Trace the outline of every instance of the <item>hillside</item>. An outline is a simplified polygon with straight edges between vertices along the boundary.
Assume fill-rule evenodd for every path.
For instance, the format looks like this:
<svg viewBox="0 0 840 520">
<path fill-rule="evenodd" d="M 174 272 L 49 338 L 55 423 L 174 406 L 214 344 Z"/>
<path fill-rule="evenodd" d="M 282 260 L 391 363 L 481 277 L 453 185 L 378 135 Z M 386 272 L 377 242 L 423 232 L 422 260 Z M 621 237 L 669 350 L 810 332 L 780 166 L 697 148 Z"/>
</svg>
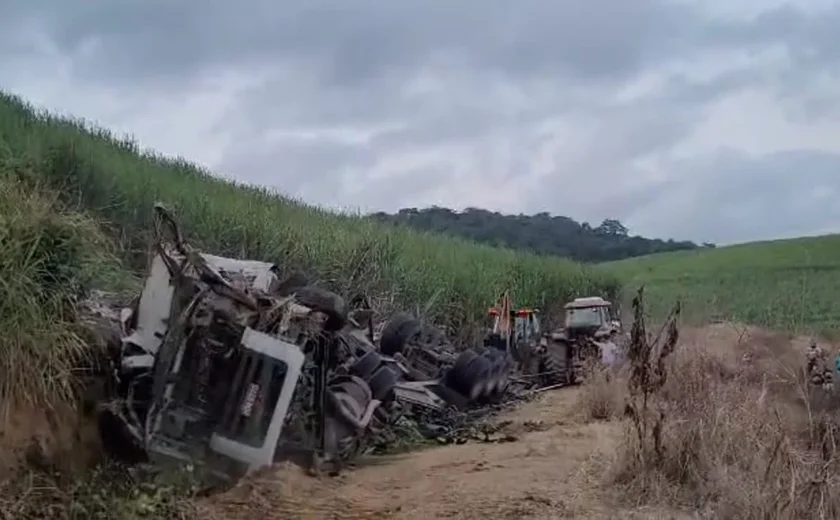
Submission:
<svg viewBox="0 0 840 520">
<path fill-rule="evenodd" d="M 395 225 L 403 225 L 419 230 L 466 238 L 479 243 L 525 251 L 543 255 L 552 255 L 584 262 L 602 262 L 664 252 L 696 249 L 702 246 L 689 241 L 662 240 L 629 235 L 628 230 L 619 220 L 606 219 L 596 228 L 585 222 L 580 223 L 568 217 L 540 213 L 533 215 L 507 215 L 482 209 L 470 208 L 460 212 L 445 208 L 432 207 L 423 209 L 405 208 L 394 214 L 380 212 L 370 215 L 374 220 Z M 715 247 L 705 243 L 702 247 Z"/>
<path fill-rule="evenodd" d="M 64 314 L 65 303 L 88 289 L 116 289 L 131 283 L 133 273 L 145 269 L 152 228 L 152 205 L 160 201 L 175 211 L 190 241 L 199 248 L 221 255 L 273 261 L 286 273 L 303 272 L 318 284 L 348 297 L 364 291 L 382 316 L 401 309 L 416 312 L 458 333 L 465 341 L 486 323 L 486 309 L 504 289 L 511 290 L 521 304 L 545 307 L 588 292 L 615 296 L 621 286 L 616 279 L 567 260 L 538 256 L 376 223 L 357 215 L 336 214 L 299 203 L 265 189 L 226 182 L 182 160 L 172 160 L 139 150 L 135 143 L 113 137 L 109 132 L 79 120 L 68 120 L 37 111 L 15 96 L 0 93 L 0 212 L 3 279 L 16 282 L 0 284 L 6 330 L 19 331 L 0 342 L 3 351 L 16 354 L 0 361 L 0 403 L 21 400 L 42 405 L 55 396 L 51 389 L 70 387 L 69 369 L 84 353 L 83 343 Z M 45 367 L 40 378 L 18 367 Z M 69 390 L 60 394 L 69 399 Z"/>
<path fill-rule="evenodd" d="M 12 485 L 3 480 L 38 437 L 40 457 L 61 470 L 85 465 L 100 453 L 86 447 L 77 410 L 83 409 L 79 390 L 99 352 L 83 335 L 72 311 L 74 301 L 93 288 L 131 294 L 136 287 L 138 272 L 145 269 L 152 230 L 153 203 L 160 202 L 173 209 L 189 242 L 201 249 L 221 255 L 273 261 L 287 274 L 302 272 L 316 283 L 347 297 L 364 291 L 381 317 L 399 310 L 412 311 L 448 328 L 454 340 L 468 341 L 485 325 L 487 308 L 504 289 L 511 290 L 519 303 L 543 307 L 587 293 L 616 295 L 621 285 L 615 278 L 563 259 L 544 257 L 378 223 L 359 215 L 337 214 L 296 202 L 269 190 L 227 182 L 187 162 L 160 157 L 87 122 L 62 118 L 38 111 L 14 95 L 0 94 L 0 275 L 0 322 L 6 332 L 0 342 L 0 428 L 5 434 L 0 446 L 0 516 L 24 507 L 41 508 L 37 500 L 4 502 L 4 496 L 16 496 L 6 485 L 32 486 L 29 475 Z M 40 487 L 66 494 L 49 500 L 77 502 L 88 484 L 74 478 L 65 486 L 36 471 Z M 100 500 L 103 475 L 96 474 L 88 492 L 99 503 L 82 505 L 101 511 L 115 507 Z"/>
<path fill-rule="evenodd" d="M 301 204 L 262 188 L 232 184 L 181 160 L 169 160 L 138 149 L 135 143 L 113 137 L 109 132 L 80 122 L 39 114 L 15 96 L 1 95 L 0 100 L 0 158 L 6 164 L 29 165 L 39 181 L 62 194 L 65 202 L 110 224 L 130 266 L 143 267 L 153 203 L 160 201 L 176 210 L 195 245 L 218 254 L 275 261 L 288 271 L 302 270 L 325 286 L 344 294 L 359 291 L 386 296 L 392 306 L 420 310 L 440 322 L 459 328 L 482 320 L 487 307 L 503 289 L 512 289 L 521 303 L 540 306 L 587 292 L 614 294 L 620 285 L 609 276 L 590 277 L 591 272 L 572 262 L 491 247 L 380 224 L 357 215 L 338 214 Z"/>
<path fill-rule="evenodd" d="M 663 313 L 678 296 L 685 301 L 687 314 L 700 321 L 712 318 L 725 318 L 787 330 L 826 333 L 840 328 L 840 234 L 826 236 L 751 243 L 713 249 L 658 254 L 606 263 L 599 266 L 604 272 L 618 277 L 632 288 L 645 283 L 649 294 L 648 303 L 653 313 Z"/>
</svg>

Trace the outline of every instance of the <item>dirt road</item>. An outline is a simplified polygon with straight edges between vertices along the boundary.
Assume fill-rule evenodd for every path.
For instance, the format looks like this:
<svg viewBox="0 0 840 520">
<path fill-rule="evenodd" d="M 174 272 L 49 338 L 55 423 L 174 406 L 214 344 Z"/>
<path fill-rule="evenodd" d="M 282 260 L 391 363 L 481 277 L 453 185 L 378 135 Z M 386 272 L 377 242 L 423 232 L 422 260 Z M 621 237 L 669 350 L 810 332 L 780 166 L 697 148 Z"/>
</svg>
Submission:
<svg viewBox="0 0 840 520">
<path fill-rule="evenodd" d="M 338 478 L 311 478 L 294 466 L 275 468 L 222 495 L 213 497 L 199 504 L 203 518 L 216 520 L 301 518 L 324 519 L 424 519 L 453 518 L 463 519 L 582 518 L 677 518 L 672 514 L 650 511 L 621 511 L 612 506 L 599 485 L 603 470 L 621 436 L 620 426 L 615 423 L 585 421 L 577 411 L 578 388 L 566 388 L 545 393 L 539 400 L 524 404 L 499 418 L 511 422 L 504 430 L 517 440 L 499 443 L 476 443 L 438 447 L 387 460 L 349 472 Z"/>
</svg>

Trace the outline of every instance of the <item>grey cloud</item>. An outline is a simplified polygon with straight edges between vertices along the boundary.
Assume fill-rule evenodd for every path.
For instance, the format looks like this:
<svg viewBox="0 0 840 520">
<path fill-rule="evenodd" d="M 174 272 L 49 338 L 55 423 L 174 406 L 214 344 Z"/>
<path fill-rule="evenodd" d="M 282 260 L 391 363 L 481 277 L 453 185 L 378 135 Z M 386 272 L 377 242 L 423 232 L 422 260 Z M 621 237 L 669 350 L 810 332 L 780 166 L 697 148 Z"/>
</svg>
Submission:
<svg viewBox="0 0 840 520">
<path fill-rule="evenodd" d="M 324 84 L 350 86 L 391 75 L 403 75 L 445 53 L 462 66 L 520 75 L 577 76 L 592 79 L 621 79 L 667 55 L 683 52 L 699 34 L 696 9 L 663 0 L 638 0 L 631 3 L 608 0 L 525 1 L 484 0 L 405 2 L 382 2 L 374 0 L 294 0 L 280 4 L 263 0 L 236 3 L 211 0 L 198 4 L 186 1 L 130 1 L 105 3 L 91 0 L 72 4 L 43 1 L 15 8 L 36 13 L 45 20 L 58 46 L 78 55 L 78 73 L 85 77 L 144 81 L 168 79 L 180 82 L 204 69 L 239 62 L 291 62 L 312 64 Z M 85 57 L 80 51 L 88 41 L 99 41 L 97 49 Z"/>
<path fill-rule="evenodd" d="M 282 3 L 254 0 L 240 2 L 169 0 L 79 1 L 72 4 L 34 0 L 7 7 L 0 22 L 0 58 L 40 52 L 18 37 L 22 19 L 38 20 L 48 36 L 70 57 L 77 87 L 104 85 L 139 96 L 189 97 L 198 80 L 233 68 L 261 79 L 241 92 L 212 133 L 231 143 L 214 169 L 244 181 L 269 185 L 314 202 L 392 210 L 404 205 L 435 204 L 440 193 L 473 194 L 464 204 L 481 205 L 482 189 L 495 183 L 509 195 L 505 211 L 547 211 L 593 222 L 607 217 L 626 218 L 637 232 L 707 240 L 747 239 L 769 232 L 766 216 L 740 215 L 746 207 L 757 214 L 777 206 L 789 213 L 786 230 L 813 228 L 819 221 L 807 206 L 797 218 L 794 203 L 774 193 L 796 193 L 823 181 L 836 165 L 834 156 L 789 155 L 755 160 L 734 154 L 684 163 L 665 163 L 664 179 L 645 180 L 649 172 L 636 161 L 664 157 L 704 119 L 706 107 L 728 93 L 750 85 L 772 85 L 780 95 L 794 97 L 805 117 L 812 117 L 837 98 L 826 94 L 802 95 L 802 86 L 814 73 L 832 71 L 838 40 L 831 29 L 840 23 L 840 8 L 815 17 L 790 8 L 763 12 L 751 20 L 711 19 L 699 5 L 659 0 L 524 0 L 520 2 L 489 0 L 384 2 L 375 0 L 292 0 Z M 793 66 L 784 69 L 739 68 L 702 82 L 677 73 L 666 78 L 663 90 L 623 104 L 613 99 L 619 87 L 675 58 L 688 60 L 703 50 L 762 49 L 779 43 L 789 48 Z M 292 134 L 349 128 L 370 132 L 369 140 L 295 139 Z M 571 125 L 569 142 L 558 142 L 553 120 Z M 441 87 L 427 91 L 410 87 L 427 76 Z M 553 163 L 548 173 L 537 166 L 538 155 Z M 266 137 L 278 130 L 291 136 L 280 141 Z M 722 216 L 730 205 L 737 222 Z M 809 172 L 795 182 L 790 172 Z M 416 154 L 423 160 L 399 160 Z"/>
<path fill-rule="evenodd" d="M 741 48 L 756 48 L 767 45 L 779 45 L 783 46 L 796 66 L 796 71 L 788 79 L 795 80 L 806 71 L 823 70 L 840 71 L 840 33 L 836 30 L 840 22 L 840 3 L 821 10 L 809 12 L 797 9 L 792 3 L 787 5 L 759 13 L 752 20 L 721 21 L 709 26 L 709 39 L 723 45 L 735 46 Z"/>
<path fill-rule="evenodd" d="M 751 157 L 733 150 L 725 150 L 713 156 L 689 162 L 674 163 L 670 167 L 684 171 L 681 177 L 650 191 L 649 206 L 638 209 L 628 220 L 629 224 L 654 230 L 662 236 L 689 236 L 700 240 L 717 242 L 722 244 L 783 237 L 793 237 L 830 229 L 840 233 L 840 200 L 837 196 L 840 192 L 840 153 L 804 151 L 781 152 L 758 157 Z"/>
</svg>

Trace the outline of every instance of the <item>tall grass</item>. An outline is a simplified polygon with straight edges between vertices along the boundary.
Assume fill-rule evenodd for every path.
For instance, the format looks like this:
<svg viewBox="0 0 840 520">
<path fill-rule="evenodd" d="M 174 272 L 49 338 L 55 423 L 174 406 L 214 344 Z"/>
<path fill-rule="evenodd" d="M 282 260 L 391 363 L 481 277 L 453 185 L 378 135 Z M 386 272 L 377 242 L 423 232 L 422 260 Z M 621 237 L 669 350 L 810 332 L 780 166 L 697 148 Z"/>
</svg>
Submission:
<svg viewBox="0 0 840 520">
<path fill-rule="evenodd" d="M 377 224 L 359 215 L 337 214 L 297 202 L 269 190 L 222 180 L 181 159 L 169 159 L 139 150 L 134 142 L 114 136 L 83 121 L 60 118 L 33 109 L 17 97 L 0 94 L 0 142 L 24 163 L 37 165 L 44 178 L 76 204 L 108 222 L 133 264 L 140 267 L 151 226 L 151 205 L 159 200 L 176 210 L 190 239 L 198 246 L 219 254 L 273 261 L 290 270 L 302 270 L 322 284 L 343 294 L 358 291 L 387 296 L 389 306 L 425 310 L 429 318 L 459 330 L 480 321 L 489 305 L 503 289 L 511 289 L 519 303 L 543 307 L 589 292 L 614 297 L 620 286 L 611 274 L 597 275 L 575 263 L 529 255 Z M 278 175 L 294 175 L 300 172 L 278 172 Z"/>
<path fill-rule="evenodd" d="M 618 277 L 631 286 L 646 285 L 650 312 L 655 316 L 664 316 L 674 299 L 679 298 L 685 303 L 684 316 L 698 323 L 723 318 L 778 329 L 823 334 L 840 331 L 840 300 L 836 297 L 840 289 L 840 235 L 752 243 L 720 248 L 659 254 L 600 264 L 598 270 Z"/>
<path fill-rule="evenodd" d="M 48 409 L 60 402 L 73 403 L 75 398 L 73 371 L 86 355 L 87 349 L 76 328 L 73 301 L 96 277 L 110 277 L 118 264 L 109 254 L 107 241 L 92 221 L 79 214 L 63 210 L 55 198 L 21 178 L 13 165 L 0 159 L 0 330 L 4 331 L 0 337 L 0 412 L 4 420 L 13 407 L 23 406 L 35 409 Z"/>
</svg>

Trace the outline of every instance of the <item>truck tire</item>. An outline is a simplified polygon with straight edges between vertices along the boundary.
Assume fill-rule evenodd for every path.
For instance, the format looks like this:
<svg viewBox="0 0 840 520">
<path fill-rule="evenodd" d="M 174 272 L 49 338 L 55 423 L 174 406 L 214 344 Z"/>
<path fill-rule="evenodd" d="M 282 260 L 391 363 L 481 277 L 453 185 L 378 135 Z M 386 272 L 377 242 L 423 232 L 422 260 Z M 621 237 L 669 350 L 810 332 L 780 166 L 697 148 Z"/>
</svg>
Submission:
<svg viewBox="0 0 840 520">
<path fill-rule="evenodd" d="M 296 301 L 301 305 L 323 313 L 327 315 L 327 319 L 325 327 L 328 331 L 335 331 L 339 330 L 345 326 L 347 321 L 347 310 L 346 305 L 342 297 L 333 292 L 317 287 L 310 285 L 296 289 L 294 293 Z"/>
<path fill-rule="evenodd" d="M 505 369 L 504 356 L 502 356 L 502 352 L 492 348 L 486 348 L 483 353 L 484 357 L 490 362 L 492 367 L 485 391 L 485 396 L 489 397 L 495 394 L 502 381 Z"/>
<path fill-rule="evenodd" d="M 409 314 L 405 313 L 400 313 L 393 318 L 388 322 L 383 330 L 380 340 L 380 351 L 387 356 L 392 356 L 403 351 L 405 346 L 408 341 L 421 332 L 422 326 L 421 322 Z"/>
<path fill-rule="evenodd" d="M 465 376 L 466 370 L 469 364 L 476 356 L 475 352 L 471 350 L 465 350 L 456 359 L 455 363 L 447 372 L 445 376 L 445 380 L 448 386 L 460 392 L 466 385 Z"/>
<path fill-rule="evenodd" d="M 495 362 L 497 366 L 497 379 L 493 393 L 495 395 L 501 395 L 506 391 L 513 366 L 513 361 L 510 355 L 503 351 L 498 351 L 495 355 Z"/>
<path fill-rule="evenodd" d="M 469 364 L 463 374 L 464 391 L 464 395 L 470 399 L 470 401 L 475 401 L 485 396 L 487 391 L 488 386 L 491 382 L 493 366 L 490 360 L 483 356 L 477 355 Z"/>
<path fill-rule="evenodd" d="M 569 365 L 567 357 L 569 345 L 562 342 L 552 342 L 547 347 L 543 357 L 542 370 L 550 384 L 572 384 L 574 381 L 573 367 Z"/>
<path fill-rule="evenodd" d="M 399 379 L 397 374 L 393 370 L 386 366 L 381 366 L 370 378 L 368 384 L 372 392 L 373 398 L 385 402 L 390 400 L 393 396 L 393 392 L 394 386 L 398 383 Z"/>
</svg>

